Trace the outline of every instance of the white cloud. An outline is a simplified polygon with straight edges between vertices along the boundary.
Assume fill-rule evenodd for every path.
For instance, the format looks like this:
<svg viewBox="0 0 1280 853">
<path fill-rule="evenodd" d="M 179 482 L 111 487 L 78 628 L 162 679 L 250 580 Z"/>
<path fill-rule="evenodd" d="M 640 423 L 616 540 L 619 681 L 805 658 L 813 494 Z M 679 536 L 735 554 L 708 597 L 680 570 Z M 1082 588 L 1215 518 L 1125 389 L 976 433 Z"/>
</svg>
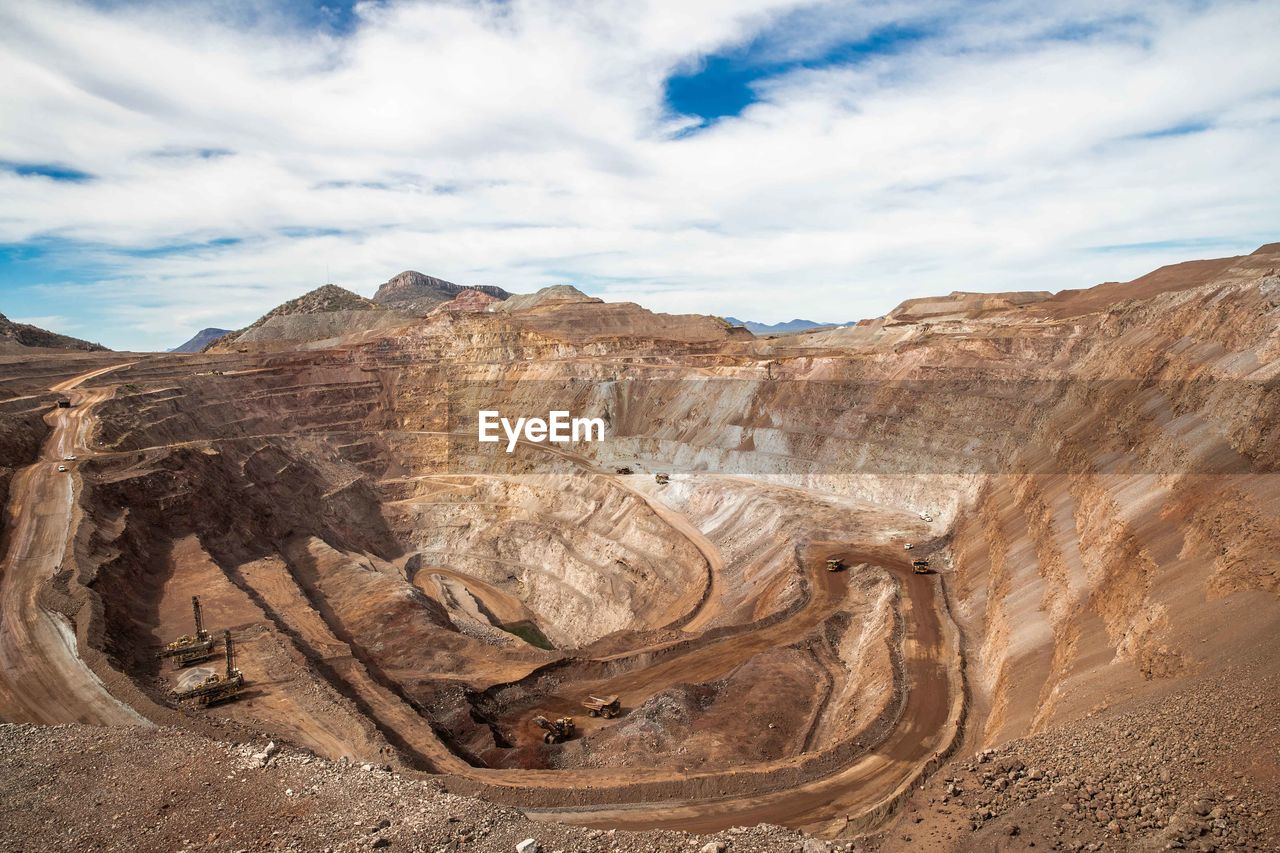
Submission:
<svg viewBox="0 0 1280 853">
<path fill-rule="evenodd" d="M 97 176 L 80 184 L 0 173 L 0 242 L 60 241 L 104 273 L 89 287 L 49 283 L 49 289 L 100 315 L 105 343 L 167 347 L 202 325 L 237 325 L 329 277 L 364 293 L 402 268 L 523 291 L 569 278 L 611 299 L 634 299 L 659 310 L 698 310 L 771 321 L 797 316 L 841 320 L 881 313 L 903 298 L 953 289 L 1055 289 L 1135 276 L 1162 262 L 1243 249 L 1274 236 L 1280 221 L 1280 72 L 1271 35 L 1280 29 L 1280 8 L 1268 3 L 1175 4 L 1005 4 L 800 2 L 796 0 L 632 2 L 391 3 L 361 6 L 355 32 L 343 38 L 271 20 L 248 29 L 198 4 L 100 10 L 84 5 L 9 0 L 0 17 L 0 161 L 63 164 Z M 757 85 L 762 100 L 736 117 L 683 137 L 662 99 L 665 78 L 719 49 L 747 44 L 772 62 L 806 58 L 893 24 L 927 28 L 928 35 L 852 66 L 793 70 Z M 167 254 L 114 252 L 221 239 L 241 242 Z M 1190 125 L 1200 132 L 1156 135 Z"/>
</svg>

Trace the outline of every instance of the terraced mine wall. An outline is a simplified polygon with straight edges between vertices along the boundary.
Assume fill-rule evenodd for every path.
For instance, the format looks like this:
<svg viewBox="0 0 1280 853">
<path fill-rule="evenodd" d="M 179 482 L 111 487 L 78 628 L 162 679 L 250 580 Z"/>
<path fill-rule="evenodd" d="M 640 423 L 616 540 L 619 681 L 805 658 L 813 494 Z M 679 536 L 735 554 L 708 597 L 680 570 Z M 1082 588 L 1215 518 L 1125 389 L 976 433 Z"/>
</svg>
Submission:
<svg viewBox="0 0 1280 853">
<path fill-rule="evenodd" d="M 1167 615 L 1146 598 L 1154 570 L 1144 545 L 1163 533 L 1127 526 L 1109 493 L 1155 487 L 1198 505 L 1186 526 L 1224 554 L 1225 586 L 1248 587 L 1249 555 L 1270 543 L 1265 523 L 1241 524 L 1244 539 L 1227 533 L 1224 507 L 1267 506 L 1270 485 L 1264 477 L 1240 494 L 1242 473 L 1268 474 L 1276 437 L 1264 426 L 1275 412 L 1273 389 L 1244 377 L 1217 377 L 1213 366 L 1268 358 L 1240 347 L 1267 345 L 1273 332 L 1265 322 L 1241 325 L 1249 306 L 1238 306 L 1216 326 L 1204 324 L 1205 305 L 1268 299 L 1256 282 L 1225 291 L 1181 292 L 1161 306 L 1142 304 L 1068 324 L 1010 330 L 1001 338 L 930 332 L 897 355 L 845 353 L 784 360 L 766 376 L 723 351 L 694 379 L 683 360 L 704 358 L 695 347 L 627 340 L 571 345 L 534 332 L 461 320 L 444 336 L 399 341 L 393 358 L 382 340 L 350 350 L 242 358 L 244 374 L 215 376 L 121 397 L 103 412 L 100 441 L 121 450 L 213 441 L 219 456 L 194 450 L 179 463 L 190 494 L 243 505 L 243 512 L 197 531 L 228 564 L 262 556 L 218 539 L 217 528 L 257 529 L 268 543 L 293 535 L 314 535 L 339 549 L 394 560 L 403 549 L 460 563 L 487 583 L 508 584 L 511 566 L 573 562 L 567 551 L 552 560 L 536 533 L 482 508 L 529 490 L 573 494 L 574 466 L 539 449 L 521 447 L 513 457 L 478 454 L 464 414 L 489 404 L 511 412 L 544 412 L 550 403 L 607 419 L 609 440 L 569 450 L 602 467 L 639 462 L 645 469 L 743 478 L 935 516 L 941 530 L 953 527 L 956 603 L 977 654 L 974 681 L 992 700 L 988 737 L 1007 737 L 1043 724 L 1052 711 L 1050 698 L 1065 676 L 1119 656 L 1150 676 L 1182 667 L 1180 653 L 1153 640 Z M 561 644 L 580 645 L 602 634 L 563 633 L 599 594 L 577 604 L 550 590 L 578 587 L 570 575 L 540 594 L 526 575 L 511 591 L 541 604 L 543 628 Z M 421 474 L 527 478 L 522 485 L 466 486 L 480 509 L 422 500 L 440 485 Z M 286 473 L 300 513 L 276 519 L 282 499 L 268 496 Z M 612 618 L 600 616 L 600 631 L 659 628 L 629 621 L 630 604 Z M 676 482 L 663 498 L 697 514 L 691 483 Z M 627 497 L 589 485 L 579 512 Z M 695 554 L 664 558 L 685 572 L 681 587 L 701 575 Z M 218 486 L 243 479 L 268 497 L 261 501 Z M 1213 476 L 1233 478 L 1207 502 L 1196 497 Z M 799 601 L 794 584 L 772 612 L 785 613 Z M 1176 353 L 1162 364 L 1142 359 L 1149 352 Z M 1151 316 L 1159 316 L 1164 338 L 1152 340 Z M 235 403 L 245 411 L 230 423 L 221 415 Z M 1080 502 L 1094 509 L 1096 522 L 1074 512 Z M 604 554 L 617 545 L 600 539 L 589 552 Z M 1217 445 L 1201 441 L 1206 430 L 1226 437 Z M 642 364 L 626 361 L 639 348 L 650 354 Z M 715 514 L 717 500 L 704 497 L 701 512 Z M 1199 458 L 1187 457 L 1188 437 L 1195 437 Z M 1066 363 L 1074 376 L 1049 380 Z M 164 511 L 170 526 L 187 512 Z M 636 586 L 632 602 L 651 597 Z"/>
</svg>

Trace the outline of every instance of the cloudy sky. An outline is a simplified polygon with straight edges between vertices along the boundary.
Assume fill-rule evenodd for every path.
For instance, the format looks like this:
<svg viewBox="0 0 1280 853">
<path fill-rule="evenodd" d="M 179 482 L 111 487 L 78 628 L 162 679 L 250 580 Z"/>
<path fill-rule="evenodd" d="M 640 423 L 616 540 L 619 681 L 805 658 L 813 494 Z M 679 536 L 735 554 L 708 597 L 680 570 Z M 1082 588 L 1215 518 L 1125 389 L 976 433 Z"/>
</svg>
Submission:
<svg viewBox="0 0 1280 853">
<path fill-rule="evenodd" d="M 120 348 L 168 348 L 204 326 L 240 327 L 287 298 L 330 280 L 366 295 L 403 268 L 522 292 L 565 281 L 610 300 L 768 321 L 801 317 L 837 322 L 882 314 L 903 298 L 953 290 L 1058 289 L 1131 278 L 1168 261 L 1244 253 L 1280 237 L 1280 4 L 1273 2 L 947 2 L 943 0 L 509 0 L 505 2 L 286 2 L 263 13 L 262 4 L 235 0 L 69 3 L 52 0 L 0 0 L 0 313 Z"/>
</svg>

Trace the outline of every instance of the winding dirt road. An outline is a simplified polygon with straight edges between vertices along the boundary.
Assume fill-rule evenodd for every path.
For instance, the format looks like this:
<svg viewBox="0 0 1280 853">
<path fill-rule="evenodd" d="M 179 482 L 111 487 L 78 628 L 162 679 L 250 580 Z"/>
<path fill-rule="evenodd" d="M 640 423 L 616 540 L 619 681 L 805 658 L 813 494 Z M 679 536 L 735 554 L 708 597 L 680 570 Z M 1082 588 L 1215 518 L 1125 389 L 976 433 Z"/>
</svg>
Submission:
<svg viewBox="0 0 1280 853">
<path fill-rule="evenodd" d="M 890 808 L 898 795 L 908 789 L 936 757 L 949 751 L 957 734 L 963 711 L 963 688 L 957 664 L 958 641 L 939 606 L 936 576 L 920 575 L 895 567 L 901 578 L 904 626 L 903 653 L 906 699 L 900 718 L 886 739 L 846 767 L 808 783 L 761 795 L 670 803 L 646 803 L 617 807 L 529 810 L 529 816 L 605 828 L 632 829 L 664 828 L 710 833 L 734 825 L 752 825 L 763 822 L 799 827 L 816 834 L 834 835 L 852 824 L 868 825 Z M 735 771 L 722 774 L 730 787 Z M 779 767 L 794 762 L 777 762 Z"/>
<path fill-rule="evenodd" d="M 84 433 L 88 426 L 87 415 L 95 403 L 109 396 L 107 391 L 74 392 L 84 382 L 127 365 L 119 364 L 89 372 L 53 386 L 52 392 L 73 393 L 76 407 L 56 410 L 46 418 L 54 428 L 45 444 L 40 461 L 21 470 L 13 480 L 9 505 L 10 545 L 0 576 L 0 719 L 49 724 L 76 722 L 99 724 L 149 724 L 137 712 L 115 699 L 79 656 L 74 628 L 64 615 L 41 607 L 40 590 L 62 568 L 76 518 L 74 461 L 65 463 L 70 470 L 64 473 L 57 470 L 64 456 L 89 454 Z"/>
</svg>

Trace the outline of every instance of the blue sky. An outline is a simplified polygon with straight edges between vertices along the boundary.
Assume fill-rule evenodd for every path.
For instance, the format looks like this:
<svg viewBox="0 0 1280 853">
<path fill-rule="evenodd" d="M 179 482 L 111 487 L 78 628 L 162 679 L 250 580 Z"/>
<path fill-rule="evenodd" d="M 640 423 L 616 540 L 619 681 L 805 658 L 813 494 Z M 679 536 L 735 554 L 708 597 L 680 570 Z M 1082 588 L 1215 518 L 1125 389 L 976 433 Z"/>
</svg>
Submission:
<svg viewBox="0 0 1280 853">
<path fill-rule="evenodd" d="M 11 0 L 0 7 L 0 248 L 0 313 L 120 348 L 167 348 L 203 326 L 238 327 L 328 278 L 366 295 L 403 268 L 522 292 L 567 281 L 609 300 L 634 300 L 656 310 L 709 312 L 765 321 L 875 317 L 905 298 L 953 290 L 1056 289 L 1131 278 L 1165 262 L 1247 252 L 1280 234 L 1280 64 L 1273 57 L 1280 10 L 1275 3 L 1020 2 L 723 0 L 294 3 L 76 2 Z"/>
</svg>

